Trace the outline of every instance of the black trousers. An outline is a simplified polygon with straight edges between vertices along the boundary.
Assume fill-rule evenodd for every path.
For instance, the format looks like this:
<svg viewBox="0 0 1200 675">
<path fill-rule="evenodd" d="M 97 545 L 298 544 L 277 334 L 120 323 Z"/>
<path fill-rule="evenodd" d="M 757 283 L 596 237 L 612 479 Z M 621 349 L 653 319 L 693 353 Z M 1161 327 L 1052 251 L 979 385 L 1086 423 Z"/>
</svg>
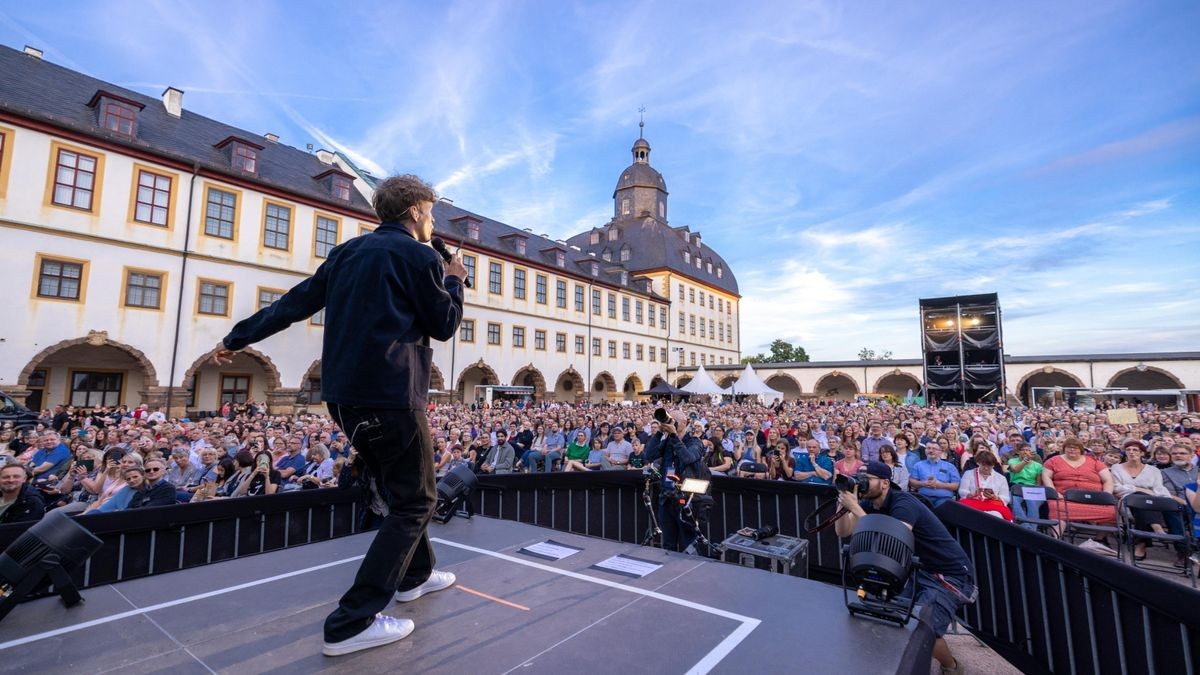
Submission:
<svg viewBox="0 0 1200 675">
<path fill-rule="evenodd" d="M 689 521 L 685 520 L 677 498 L 660 497 L 658 515 L 659 525 L 662 530 L 662 548 L 669 551 L 679 552 L 684 550 L 693 543 L 696 537 L 695 529 Z"/>
<path fill-rule="evenodd" d="M 426 415 L 423 410 L 395 410 L 354 407 L 328 403 L 329 411 L 365 462 L 370 473 L 386 498 L 389 510 L 363 560 L 352 585 L 341 598 L 338 607 L 325 620 L 324 633 L 326 642 L 339 642 L 354 636 L 369 627 L 375 616 L 391 603 L 395 591 L 409 590 L 423 584 L 431 575 L 436 560 L 426 532 L 437 501 L 431 436 Z"/>
</svg>

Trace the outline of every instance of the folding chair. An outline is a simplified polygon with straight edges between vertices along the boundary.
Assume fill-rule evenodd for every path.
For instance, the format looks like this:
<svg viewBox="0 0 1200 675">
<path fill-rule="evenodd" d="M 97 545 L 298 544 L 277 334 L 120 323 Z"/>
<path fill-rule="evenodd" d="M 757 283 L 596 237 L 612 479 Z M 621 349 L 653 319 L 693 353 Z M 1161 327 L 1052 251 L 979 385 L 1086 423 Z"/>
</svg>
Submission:
<svg viewBox="0 0 1200 675">
<path fill-rule="evenodd" d="M 1014 524 L 1034 524 L 1037 531 L 1053 537 L 1053 529 L 1059 526 L 1059 521 L 1057 520 L 1042 518 L 1040 510 L 1036 517 L 1023 518 L 1016 515 L 1014 510 Z M 1045 490 L 1045 500 L 1042 505 L 1044 507 L 1052 501 L 1057 501 L 1060 497 L 1054 488 L 1046 487 L 1040 489 Z M 1023 490 L 1025 486 L 1017 485 L 1012 485 L 1010 488 L 1012 497 L 1023 497 Z"/>
<path fill-rule="evenodd" d="M 1097 535 L 1110 536 L 1116 539 L 1115 556 L 1118 560 L 1123 560 L 1123 529 L 1120 525 L 1116 498 L 1108 492 L 1074 489 L 1068 489 L 1062 495 L 1065 525 L 1062 534 L 1062 538 L 1074 544 L 1077 538 L 1091 538 Z M 1071 504 L 1076 504 L 1076 515 L 1080 506 L 1085 505 L 1112 508 L 1115 525 L 1105 525 L 1082 521 L 1071 521 Z"/>
<path fill-rule="evenodd" d="M 1129 562 L 1135 566 L 1157 571 L 1181 573 L 1187 577 L 1194 589 L 1197 584 L 1193 565 L 1186 560 L 1182 570 L 1169 564 L 1148 560 L 1139 561 L 1133 556 L 1137 539 L 1148 539 L 1151 546 L 1156 542 L 1161 542 L 1174 552 L 1175 545 L 1182 545 L 1184 551 L 1191 553 L 1193 544 L 1192 527 L 1187 509 L 1170 497 L 1155 496 L 1142 493 L 1132 493 L 1121 499 L 1120 520 L 1129 554 Z M 1157 512 L 1165 514 L 1178 513 L 1184 524 L 1183 534 L 1158 533 L 1152 530 L 1141 530 L 1136 527 L 1134 512 L 1139 510 Z"/>
</svg>

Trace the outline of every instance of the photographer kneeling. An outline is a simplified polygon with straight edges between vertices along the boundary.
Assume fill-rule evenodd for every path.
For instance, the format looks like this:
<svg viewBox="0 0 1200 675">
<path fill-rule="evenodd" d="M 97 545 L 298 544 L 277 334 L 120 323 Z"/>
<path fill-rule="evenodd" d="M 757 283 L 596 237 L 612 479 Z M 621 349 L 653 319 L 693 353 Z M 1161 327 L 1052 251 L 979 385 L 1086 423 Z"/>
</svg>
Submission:
<svg viewBox="0 0 1200 675">
<path fill-rule="evenodd" d="M 913 531 L 916 554 L 922 563 L 915 573 L 916 604 L 931 608 L 929 622 L 937 637 L 933 649 L 933 656 L 940 664 L 944 675 L 963 672 L 961 664 L 956 661 L 943 637 L 958 608 L 975 601 L 974 571 L 966 553 L 941 522 L 918 497 L 900 490 L 892 481 L 891 468 L 881 462 L 871 460 L 864 469 L 867 482 L 866 492 L 860 495 L 860 488 L 839 492 L 840 505 L 847 513 L 835 522 L 838 537 L 851 537 L 861 517 L 873 512 L 887 515 L 902 521 Z"/>
</svg>

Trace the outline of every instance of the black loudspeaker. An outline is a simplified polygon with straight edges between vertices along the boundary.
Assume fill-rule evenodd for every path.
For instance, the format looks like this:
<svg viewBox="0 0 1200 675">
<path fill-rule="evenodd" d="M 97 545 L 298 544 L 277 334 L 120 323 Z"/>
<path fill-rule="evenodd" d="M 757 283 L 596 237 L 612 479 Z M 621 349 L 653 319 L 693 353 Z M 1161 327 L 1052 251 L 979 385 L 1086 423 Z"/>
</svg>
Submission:
<svg viewBox="0 0 1200 675">
<path fill-rule="evenodd" d="M 48 579 L 53 583 L 53 588 L 68 608 L 83 601 L 69 574 L 70 570 L 84 563 L 103 544 L 100 539 L 60 511 L 52 511 L 18 537 L 0 556 L 0 621 L 22 600 Z"/>
<path fill-rule="evenodd" d="M 1005 383 L 1001 315 L 997 293 L 924 299 L 919 300 L 921 317 L 925 391 L 927 402 L 945 405 L 990 404 L 1005 402 Z"/>
</svg>

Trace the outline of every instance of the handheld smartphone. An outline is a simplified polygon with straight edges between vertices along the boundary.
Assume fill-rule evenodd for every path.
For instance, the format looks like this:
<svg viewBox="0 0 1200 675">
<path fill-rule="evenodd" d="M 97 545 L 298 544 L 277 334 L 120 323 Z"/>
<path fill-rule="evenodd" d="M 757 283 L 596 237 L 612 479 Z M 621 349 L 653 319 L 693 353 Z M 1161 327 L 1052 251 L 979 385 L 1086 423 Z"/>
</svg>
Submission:
<svg viewBox="0 0 1200 675">
<path fill-rule="evenodd" d="M 86 472 L 91 473 L 94 469 L 94 460 L 90 459 L 84 460 L 78 460 L 75 462 L 76 466 L 80 466 L 84 468 Z"/>
<path fill-rule="evenodd" d="M 270 465 L 270 459 L 266 454 L 258 456 L 256 460 L 256 464 L 257 468 L 264 469 L 269 469 Z"/>
</svg>

